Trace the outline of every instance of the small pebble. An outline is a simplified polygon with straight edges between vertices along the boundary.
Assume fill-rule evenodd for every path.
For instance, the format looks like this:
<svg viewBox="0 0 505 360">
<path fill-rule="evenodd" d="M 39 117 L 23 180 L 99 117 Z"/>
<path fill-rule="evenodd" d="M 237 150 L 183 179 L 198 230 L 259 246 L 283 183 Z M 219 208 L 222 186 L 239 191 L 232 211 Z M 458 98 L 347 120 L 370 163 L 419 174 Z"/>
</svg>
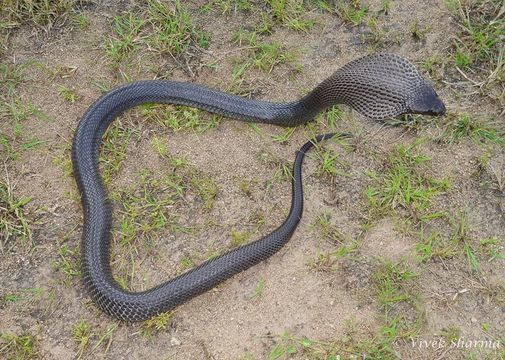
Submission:
<svg viewBox="0 0 505 360">
<path fill-rule="evenodd" d="M 170 341 L 171 346 L 177 346 L 181 345 L 181 341 L 177 338 L 176 337 L 172 337 Z"/>
<path fill-rule="evenodd" d="M 476 323 L 477 321 L 478 320 L 474 317 L 472 317 L 471 320 L 472 323 Z"/>
</svg>

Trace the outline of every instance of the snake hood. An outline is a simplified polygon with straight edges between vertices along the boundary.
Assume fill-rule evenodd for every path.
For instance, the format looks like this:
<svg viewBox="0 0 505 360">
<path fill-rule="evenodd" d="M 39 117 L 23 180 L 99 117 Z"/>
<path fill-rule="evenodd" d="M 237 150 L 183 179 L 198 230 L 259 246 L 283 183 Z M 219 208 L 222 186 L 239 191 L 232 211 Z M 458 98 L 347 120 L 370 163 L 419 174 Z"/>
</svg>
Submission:
<svg viewBox="0 0 505 360">
<path fill-rule="evenodd" d="M 409 61 L 395 54 L 380 53 L 366 56 L 350 62 L 338 70 L 331 76 L 325 80 L 310 93 L 301 100 L 307 109 L 326 107 L 336 104 L 343 103 L 350 106 L 366 117 L 377 120 L 383 120 L 409 113 L 439 116 L 445 114 L 445 106 L 433 88 Z"/>
</svg>

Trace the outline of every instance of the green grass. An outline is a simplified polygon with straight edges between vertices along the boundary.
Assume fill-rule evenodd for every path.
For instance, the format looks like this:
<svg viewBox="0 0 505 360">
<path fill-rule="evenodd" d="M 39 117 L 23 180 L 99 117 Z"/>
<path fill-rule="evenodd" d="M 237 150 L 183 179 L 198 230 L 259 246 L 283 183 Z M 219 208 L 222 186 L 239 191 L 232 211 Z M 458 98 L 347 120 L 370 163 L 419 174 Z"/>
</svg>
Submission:
<svg viewBox="0 0 505 360">
<path fill-rule="evenodd" d="M 221 117 L 217 115 L 207 113 L 193 107 L 181 106 L 168 106 L 156 104 L 146 104 L 141 107 L 139 114 L 142 118 L 152 122 L 165 129 L 169 129 L 175 132 L 184 131 L 193 131 L 198 133 L 202 133 L 208 130 L 217 128 L 221 120 Z"/>
<path fill-rule="evenodd" d="M 461 251 L 466 258 L 469 266 L 473 274 L 478 275 L 482 274 L 481 266 L 475 252 L 471 235 L 470 236 L 469 217 L 469 212 L 466 210 L 462 210 L 457 212 L 449 217 L 448 220 L 453 230 L 451 241 L 455 247 L 459 247 Z"/>
<path fill-rule="evenodd" d="M 266 283 L 266 279 L 262 277 L 261 277 L 253 292 L 250 296 L 250 299 L 256 299 L 262 296 L 264 292 Z"/>
<path fill-rule="evenodd" d="M 423 175 L 423 169 L 427 164 L 429 158 L 423 155 L 416 150 L 416 145 L 408 147 L 402 146 L 397 146 L 388 156 L 384 164 L 384 169 L 379 173 L 369 173 L 375 184 L 367 188 L 366 195 L 370 205 L 379 211 L 396 211 L 400 209 L 405 209 L 408 213 L 407 217 L 416 220 L 431 219 L 429 211 L 432 198 L 433 198 L 449 188 L 450 185 L 447 179 L 438 180 Z"/>
<path fill-rule="evenodd" d="M 500 126 L 504 126 L 497 121 L 488 120 L 488 121 L 477 120 L 466 114 L 451 114 L 445 118 L 444 129 L 438 139 L 449 144 L 458 143 L 463 139 L 468 138 L 477 143 L 482 144 L 492 143 L 505 147 L 505 130 L 500 128 Z"/>
<path fill-rule="evenodd" d="M 295 356 L 304 358 L 313 359 L 338 360 L 337 359 L 339 348 L 336 343 L 329 341 L 322 341 L 312 340 L 305 337 L 299 337 L 292 335 L 285 331 L 282 335 L 274 338 L 275 342 L 268 355 L 268 360 L 290 359 Z"/>
<path fill-rule="evenodd" d="M 316 216 L 315 220 L 312 224 L 313 229 L 319 233 L 320 238 L 329 240 L 334 243 L 341 243 L 346 239 L 342 232 L 339 229 L 339 228 L 332 224 L 331 220 L 333 212 L 329 211 L 325 211 Z"/>
<path fill-rule="evenodd" d="M 286 144 L 295 132 L 296 128 L 288 128 L 284 130 L 283 131 L 281 134 L 277 135 L 271 135 L 272 140 L 281 144 Z"/>
<path fill-rule="evenodd" d="M 10 248 L 19 244 L 25 247 L 31 245 L 31 234 L 30 225 L 25 213 L 25 206 L 33 199 L 30 197 L 25 197 L 17 198 L 13 193 L 13 189 L 7 172 L 7 168 L 4 168 L 5 176 L 0 178 L 0 252 L 4 252 L 6 245 Z"/>
<path fill-rule="evenodd" d="M 151 338 L 157 333 L 166 329 L 169 324 L 172 317 L 172 312 L 164 312 L 153 317 L 143 322 L 141 326 L 141 331 L 144 336 Z"/>
<path fill-rule="evenodd" d="M 77 4 L 77 0 L 4 0 L 1 8 L 0 9 L 0 21 L 3 25 L 3 27 L 14 28 L 26 23 L 38 26 L 50 30 L 58 19 L 61 18 L 70 13 L 70 10 Z"/>
<path fill-rule="evenodd" d="M 185 53 L 191 44 L 195 44 L 203 48 L 209 47 L 210 35 L 199 29 L 193 26 L 189 13 L 179 0 L 175 0 L 173 8 L 158 0 L 148 0 L 147 21 L 152 27 L 147 43 L 154 49 L 162 53 L 169 53 L 175 55 Z"/>
<path fill-rule="evenodd" d="M 111 194 L 110 198 L 121 205 L 122 209 L 118 212 L 120 228 L 118 236 L 114 236 L 123 247 L 132 244 L 138 236 L 145 234 L 149 234 L 158 230 L 177 224 L 177 218 L 168 209 L 182 199 L 188 188 L 183 177 L 177 174 L 168 174 L 161 178 L 157 178 L 147 171 L 143 171 L 138 176 L 137 180 L 133 186 L 125 188 Z"/>
<path fill-rule="evenodd" d="M 104 47 L 106 54 L 114 64 L 119 63 L 130 57 L 131 53 L 138 49 L 140 41 L 139 36 L 140 31 L 145 22 L 143 19 L 139 19 L 134 13 L 128 11 L 128 13 L 118 16 L 113 19 L 113 26 L 114 36 L 106 40 Z"/>
<path fill-rule="evenodd" d="M 113 229 L 114 257 L 120 259 L 116 266 L 118 270 L 116 278 L 123 287 L 130 289 L 137 264 L 135 259 L 140 248 L 147 249 L 158 239 L 160 233 L 168 231 L 173 234 L 193 234 L 197 229 L 180 223 L 180 212 L 188 198 L 192 198 L 202 212 L 210 210 L 219 188 L 207 174 L 188 164 L 177 167 L 177 171 L 164 171 L 161 176 L 146 169 L 137 174 L 132 185 L 110 193 L 109 198 L 119 207 L 115 214 L 118 226 Z M 166 167 L 170 166 L 174 159 L 166 158 Z"/>
<path fill-rule="evenodd" d="M 207 13 L 214 9 L 219 9 L 219 12 L 224 15 L 227 14 L 244 11 L 248 11 L 253 10 L 253 4 L 248 0 L 214 0 L 209 2 L 205 5 L 200 8 L 201 13 Z"/>
<path fill-rule="evenodd" d="M 276 67 L 282 64 L 286 64 L 296 71 L 300 71 L 302 67 L 298 60 L 298 53 L 288 49 L 280 43 L 275 41 L 264 41 L 262 36 L 268 30 L 247 30 L 242 27 L 233 33 L 231 38 L 232 42 L 248 50 L 248 58 L 245 60 L 233 59 L 232 80 L 228 90 L 233 93 L 245 96 L 251 93 L 252 91 L 245 89 L 247 82 L 245 78 L 246 72 L 250 69 L 255 68 L 267 73 L 271 73 Z"/>
<path fill-rule="evenodd" d="M 25 360 L 37 358 L 39 350 L 38 351 L 37 342 L 35 336 L 27 332 L 20 335 L 17 335 L 9 333 L 5 333 L 1 332 L 0 335 L 0 355 L 6 359 L 13 360 Z"/>
<path fill-rule="evenodd" d="M 102 140 L 99 161 L 102 173 L 102 178 L 105 184 L 108 184 L 112 178 L 114 176 L 120 171 L 123 161 L 126 155 L 126 150 L 133 134 L 133 130 L 129 123 L 125 123 L 118 118 L 107 130 Z"/>
<path fill-rule="evenodd" d="M 237 247 L 242 245 L 248 241 L 250 239 L 251 235 L 248 231 L 241 231 L 233 230 L 230 232 L 231 242 L 231 246 L 233 247 Z"/>
<path fill-rule="evenodd" d="M 417 40 L 421 40 L 425 38 L 428 33 L 432 30 L 432 27 L 429 25 L 423 27 L 420 23 L 419 20 L 414 20 L 411 24 L 410 29 L 412 36 Z"/>
<path fill-rule="evenodd" d="M 81 276 L 80 253 L 78 248 L 71 248 L 66 244 L 62 244 L 58 250 L 59 259 L 54 262 L 53 265 L 56 270 L 62 273 L 63 277 L 63 284 L 70 286 L 75 280 Z"/>
<path fill-rule="evenodd" d="M 91 332 L 91 328 L 90 324 L 85 321 L 82 317 L 79 322 L 73 326 L 72 332 L 72 336 L 78 347 L 77 355 L 77 359 L 81 359 L 83 356 L 87 346 L 90 341 L 92 333 Z"/>
<path fill-rule="evenodd" d="M 339 0 L 337 4 L 336 12 L 344 22 L 351 24 L 354 26 L 358 26 L 364 21 L 369 9 L 368 5 L 363 5 L 358 1 L 353 1 L 349 3 L 342 0 Z"/>
<path fill-rule="evenodd" d="M 61 86 L 58 86 L 58 93 L 62 99 L 68 102 L 73 103 L 74 103 L 77 98 L 77 91 L 73 88 L 69 88 L 63 85 L 59 85 Z"/>
<path fill-rule="evenodd" d="M 256 46 L 252 53 L 251 65 L 267 73 L 271 73 L 275 66 L 284 63 L 288 63 L 295 67 L 296 69 L 300 69 L 300 66 L 294 53 L 286 50 L 280 43 L 274 42 L 272 43 L 261 43 Z"/>
<path fill-rule="evenodd" d="M 304 7 L 303 1 L 293 0 L 267 0 L 266 2 L 270 8 L 270 15 L 273 20 L 282 24 L 296 31 L 306 32 L 314 26 L 315 22 L 312 20 L 307 19 L 303 16 L 307 11 Z"/>
<path fill-rule="evenodd" d="M 505 55 L 502 44 L 505 33 L 505 16 L 503 16 L 503 2 L 498 0 L 463 1 L 454 0 L 444 0 L 458 26 L 453 46 L 452 55 L 454 65 L 459 67 L 461 71 L 465 72 L 469 75 L 463 76 L 465 80 L 472 78 L 477 74 L 482 80 L 478 80 L 478 87 L 486 94 L 497 100 L 501 105 L 505 107 L 505 92 L 504 81 Z"/>
<path fill-rule="evenodd" d="M 261 163 L 268 165 L 275 171 L 273 176 L 271 180 L 267 183 L 267 188 L 270 188 L 273 182 L 276 181 L 278 182 L 291 181 L 292 177 L 291 162 L 284 160 L 280 158 L 276 155 L 270 152 L 265 150 L 261 150 L 258 155 L 258 158 Z"/>
<path fill-rule="evenodd" d="M 390 262 L 386 262 L 381 270 L 374 274 L 374 279 L 378 292 L 379 303 L 386 309 L 390 309 L 395 304 L 399 302 L 413 300 L 409 290 L 404 286 L 404 282 L 408 282 L 417 276 L 417 274 L 408 269 L 405 264 L 395 264 Z"/>
<path fill-rule="evenodd" d="M 487 262 L 492 262 L 498 260 L 505 260 L 505 249 L 503 245 L 499 240 L 497 236 L 492 236 L 492 237 L 480 240 L 479 242 L 479 246 L 482 251 L 486 253 L 488 258 Z"/>
<path fill-rule="evenodd" d="M 148 0 L 146 6 L 125 13 L 113 19 L 113 36 L 106 40 L 104 46 L 106 54 L 109 58 L 113 67 L 117 67 L 124 61 L 131 60 L 133 55 L 141 49 L 157 54 L 170 54 L 174 56 L 184 54 L 192 46 L 208 48 L 210 40 L 210 35 L 193 25 L 190 15 L 180 0 L 175 0 L 172 4 L 173 6 L 159 0 Z"/>
<path fill-rule="evenodd" d="M 390 351 L 392 343 L 399 339 L 408 340 L 418 335 L 425 320 L 424 311 L 420 298 L 414 291 L 416 279 L 419 275 L 408 268 L 405 263 L 394 263 L 386 260 L 379 269 L 374 273 L 373 278 L 377 293 L 378 300 L 384 314 L 384 323 L 382 327 L 381 332 L 376 341 L 380 346 L 373 350 Z"/>
</svg>

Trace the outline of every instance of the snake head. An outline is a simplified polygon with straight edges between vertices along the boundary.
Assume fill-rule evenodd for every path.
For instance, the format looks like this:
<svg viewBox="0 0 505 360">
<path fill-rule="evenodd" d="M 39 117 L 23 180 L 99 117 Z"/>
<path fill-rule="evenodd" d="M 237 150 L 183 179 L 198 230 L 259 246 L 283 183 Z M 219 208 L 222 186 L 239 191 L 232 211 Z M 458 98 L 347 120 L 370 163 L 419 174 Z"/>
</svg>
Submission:
<svg viewBox="0 0 505 360">
<path fill-rule="evenodd" d="M 440 116 L 445 114 L 446 109 L 444 104 L 437 94 L 435 90 L 427 82 L 422 87 L 420 91 L 415 92 L 414 96 L 410 97 L 406 100 L 406 112 L 414 114 L 419 114 L 435 116 Z"/>
</svg>

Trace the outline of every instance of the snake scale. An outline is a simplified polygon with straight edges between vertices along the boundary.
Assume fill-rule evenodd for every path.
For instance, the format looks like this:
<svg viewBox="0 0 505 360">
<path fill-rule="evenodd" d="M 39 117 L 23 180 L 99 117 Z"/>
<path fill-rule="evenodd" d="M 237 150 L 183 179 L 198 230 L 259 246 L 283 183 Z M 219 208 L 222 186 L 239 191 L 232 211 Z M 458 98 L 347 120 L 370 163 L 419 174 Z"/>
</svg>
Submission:
<svg viewBox="0 0 505 360">
<path fill-rule="evenodd" d="M 366 117 L 379 120 L 410 113 L 440 115 L 445 112 L 445 107 L 433 88 L 418 72 L 411 63 L 397 55 L 384 53 L 366 56 L 348 63 L 299 100 L 286 103 L 276 103 L 248 99 L 191 83 L 156 80 L 134 82 L 117 88 L 103 95 L 90 106 L 78 125 L 73 142 L 72 157 L 74 173 L 81 196 L 84 215 L 81 250 L 81 255 L 84 284 L 95 303 L 106 313 L 118 319 L 130 322 L 141 321 L 168 310 L 208 290 L 228 278 L 266 259 L 276 252 L 290 239 L 300 220 L 303 210 L 301 167 L 305 154 L 313 144 L 310 140 L 297 153 L 293 168 L 291 209 L 286 221 L 271 233 L 260 239 L 230 251 L 149 290 L 135 293 L 124 290 L 113 278 L 110 263 L 110 251 L 112 212 L 99 171 L 98 162 L 101 139 L 111 122 L 121 113 L 135 106 L 146 103 L 162 103 L 192 106 L 233 119 L 293 127 L 307 122 L 324 109 L 335 104 L 347 104 Z M 314 141 L 324 140 L 335 134 L 319 135 Z"/>
</svg>

